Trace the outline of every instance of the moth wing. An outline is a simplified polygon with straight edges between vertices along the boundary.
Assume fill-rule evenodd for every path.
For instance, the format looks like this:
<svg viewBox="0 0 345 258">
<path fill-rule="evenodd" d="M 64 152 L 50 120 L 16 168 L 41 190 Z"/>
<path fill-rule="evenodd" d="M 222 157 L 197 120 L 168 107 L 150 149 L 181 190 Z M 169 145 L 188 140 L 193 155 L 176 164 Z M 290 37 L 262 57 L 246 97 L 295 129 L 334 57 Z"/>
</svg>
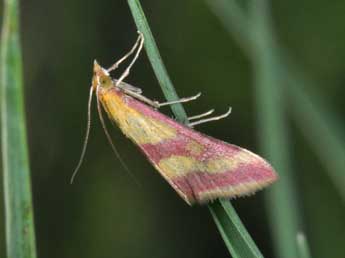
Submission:
<svg viewBox="0 0 345 258">
<path fill-rule="evenodd" d="M 195 202 L 200 203 L 204 203 L 219 198 L 231 198 L 251 194 L 275 181 L 277 176 L 272 167 L 263 159 L 259 156 L 245 149 L 213 138 L 202 134 L 180 124 L 164 115 L 160 114 L 166 123 L 175 130 L 175 136 L 167 139 L 163 137 L 160 141 L 139 145 L 148 158 L 162 175 L 177 192 L 190 204 Z M 159 133 L 160 128 L 156 128 L 155 138 Z M 166 129 L 161 135 L 167 135 Z"/>
</svg>

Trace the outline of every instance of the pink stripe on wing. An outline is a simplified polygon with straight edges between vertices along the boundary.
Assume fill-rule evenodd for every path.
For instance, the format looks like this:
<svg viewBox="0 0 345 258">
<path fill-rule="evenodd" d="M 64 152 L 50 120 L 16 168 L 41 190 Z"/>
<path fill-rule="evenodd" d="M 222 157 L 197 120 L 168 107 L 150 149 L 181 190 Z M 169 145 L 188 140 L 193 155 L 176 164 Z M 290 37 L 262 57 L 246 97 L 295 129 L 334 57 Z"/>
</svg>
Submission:
<svg viewBox="0 0 345 258">
<path fill-rule="evenodd" d="M 220 173 L 191 172 L 184 176 L 173 179 L 172 182 L 184 193 L 189 196 L 197 196 L 206 191 L 209 191 L 216 188 L 230 188 L 231 186 L 235 187 L 241 184 L 256 182 L 260 188 L 260 184 L 276 181 L 277 176 L 273 170 L 269 165 L 264 165 L 261 163 L 257 164 L 244 164 L 235 169 L 236 170 Z"/>
<path fill-rule="evenodd" d="M 184 137 L 180 137 L 177 135 L 175 139 L 167 140 L 164 141 L 156 144 L 144 144 L 139 146 L 141 147 L 146 154 L 154 163 L 158 163 L 161 159 L 167 158 L 173 155 L 186 156 L 191 156 L 191 153 L 186 149 L 186 145 L 187 145 L 189 140 L 188 139 Z"/>
</svg>

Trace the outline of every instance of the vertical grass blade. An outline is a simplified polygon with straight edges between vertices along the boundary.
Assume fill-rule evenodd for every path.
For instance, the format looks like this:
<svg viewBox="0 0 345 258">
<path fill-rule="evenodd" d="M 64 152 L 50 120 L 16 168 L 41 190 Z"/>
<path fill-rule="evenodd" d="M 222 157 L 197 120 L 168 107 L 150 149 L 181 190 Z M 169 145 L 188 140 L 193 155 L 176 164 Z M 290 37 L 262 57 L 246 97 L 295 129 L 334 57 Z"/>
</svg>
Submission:
<svg viewBox="0 0 345 258">
<path fill-rule="evenodd" d="M 1 137 L 4 191 L 5 205 L 7 258 L 36 258 L 35 240 L 30 178 L 25 126 L 25 121 L 23 100 L 21 50 L 19 40 L 19 5 L 17 0 L 4 0 L 4 16 L 2 32 L 1 53 L 0 68 L 1 66 Z"/>
<path fill-rule="evenodd" d="M 219 200 L 208 206 L 224 241 L 229 251 L 234 258 L 259 258 L 263 257 L 243 225 L 231 204 L 229 201 L 225 201 Z M 159 52 L 139 1 L 137 0 L 127 0 L 138 29 L 143 33 L 146 40 L 145 47 L 152 66 L 167 100 L 176 100 L 178 97 L 160 56 Z M 187 122 L 187 116 L 182 104 L 175 104 L 172 108 L 175 115 L 180 122 Z"/>
</svg>

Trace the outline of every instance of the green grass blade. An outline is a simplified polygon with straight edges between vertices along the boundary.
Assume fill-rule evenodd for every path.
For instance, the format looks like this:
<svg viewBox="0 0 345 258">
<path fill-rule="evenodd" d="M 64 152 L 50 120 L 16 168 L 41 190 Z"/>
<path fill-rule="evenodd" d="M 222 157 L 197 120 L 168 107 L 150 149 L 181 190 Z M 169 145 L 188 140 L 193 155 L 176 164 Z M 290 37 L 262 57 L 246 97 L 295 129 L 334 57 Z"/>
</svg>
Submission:
<svg viewBox="0 0 345 258">
<path fill-rule="evenodd" d="M 243 225 L 231 204 L 229 201 L 216 201 L 208 206 L 217 226 L 230 253 L 237 258 L 256 258 L 263 257 Z M 176 100 L 178 97 L 165 68 L 159 53 L 151 31 L 146 19 L 144 13 L 138 0 L 127 0 L 138 29 L 143 33 L 146 40 L 145 47 L 152 66 L 167 100 Z M 187 120 L 186 112 L 181 104 L 178 104 L 172 107 L 173 111 L 178 120 L 185 123 Z"/>
<path fill-rule="evenodd" d="M 298 250 L 298 257 L 301 258 L 311 258 L 309 247 L 309 246 L 306 239 L 304 234 L 300 232 L 301 233 L 298 233 L 296 238 Z"/>
<path fill-rule="evenodd" d="M 225 243 L 233 258 L 239 258 L 244 257 L 249 258 L 253 257 L 262 258 L 263 256 L 244 227 L 241 221 L 233 207 L 229 201 L 224 200 L 220 200 L 209 206 L 210 211 L 219 231 L 220 232 Z"/>
<path fill-rule="evenodd" d="M 4 16 L 2 33 L 1 52 L 1 126 L 2 140 L 1 138 L 2 150 L 3 176 L 5 205 L 7 258 L 35 258 L 36 254 L 32 204 L 28 154 L 27 150 L 25 124 L 22 82 L 22 73 L 21 52 L 19 40 L 19 11 L 18 1 L 14 0 L 6 0 L 4 3 Z"/>
</svg>

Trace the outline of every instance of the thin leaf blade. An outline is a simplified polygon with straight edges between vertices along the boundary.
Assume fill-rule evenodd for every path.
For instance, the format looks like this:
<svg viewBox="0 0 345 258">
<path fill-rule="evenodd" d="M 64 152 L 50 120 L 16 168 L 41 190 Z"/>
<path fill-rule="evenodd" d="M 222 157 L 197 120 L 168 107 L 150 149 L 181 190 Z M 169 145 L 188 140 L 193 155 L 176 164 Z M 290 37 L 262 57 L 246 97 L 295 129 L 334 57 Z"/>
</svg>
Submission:
<svg viewBox="0 0 345 258">
<path fill-rule="evenodd" d="M 4 17 L 2 33 L 1 52 L 1 122 L 3 175 L 5 206 L 7 257 L 30 258 L 36 258 L 35 236 L 34 230 L 30 175 L 26 136 L 24 109 L 23 101 L 21 52 L 19 40 L 19 24 L 18 1 L 14 0 L 6 0 L 4 3 Z"/>
</svg>

